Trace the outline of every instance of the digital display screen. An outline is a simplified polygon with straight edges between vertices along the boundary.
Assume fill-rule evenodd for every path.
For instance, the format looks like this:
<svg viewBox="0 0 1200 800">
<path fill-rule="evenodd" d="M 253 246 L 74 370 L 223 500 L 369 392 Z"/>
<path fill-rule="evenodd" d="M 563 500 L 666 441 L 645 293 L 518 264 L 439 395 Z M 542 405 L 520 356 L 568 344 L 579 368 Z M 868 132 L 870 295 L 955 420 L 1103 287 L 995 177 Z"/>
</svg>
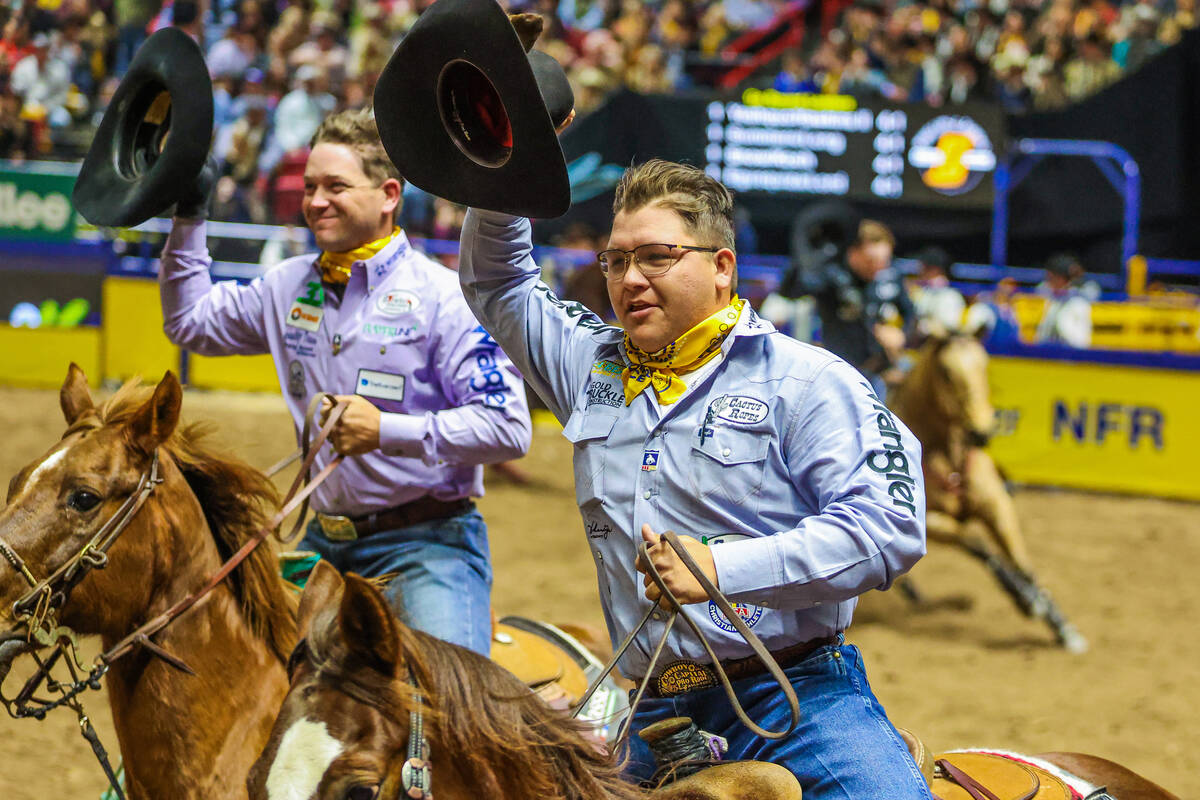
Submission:
<svg viewBox="0 0 1200 800">
<path fill-rule="evenodd" d="M 770 90 L 748 89 L 738 101 L 708 101 L 704 163 L 707 172 L 736 192 L 841 197 L 851 200 L 896 201 L 914 205 L 952 206 L 959 208 L 990 208 L 993 200 L 992 178 L 1003 143 L 1003 116 L 998 107 L 982 106 L 936 108 L 911 104 L 900 106 L 879 101 L 867 103 L 849 95 L 786 94 Z"/>
</svg>

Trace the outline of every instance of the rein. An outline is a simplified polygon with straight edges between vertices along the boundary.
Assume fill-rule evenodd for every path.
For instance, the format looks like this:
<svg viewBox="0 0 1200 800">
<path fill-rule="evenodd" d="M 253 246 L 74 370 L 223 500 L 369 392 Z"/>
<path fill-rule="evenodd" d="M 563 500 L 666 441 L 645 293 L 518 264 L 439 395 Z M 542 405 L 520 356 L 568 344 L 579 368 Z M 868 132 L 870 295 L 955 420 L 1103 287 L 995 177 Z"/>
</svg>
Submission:
<svg viewBox="0 0 1200 800">
<path fill-rule="evenodd" d="M 725 596 L 705 574 L 672 531 L 666 531 L 660 537 L 670 545 L 712 600 L 746 642 L 780 688 L 789 704 L 790 723 L 784 730 L 773 731 L 762 728 L 747 715 L 710 643 L 695 621 L 683 611 L 682 605 L 665 583 L 649 556 L 649 543 L 643 541 L 640 546 L 641 558 L 648 568 L 648 573 L 670 605 L 669 616 L 654 650 L 642 681 L 629 708 L 626 726 L 613 749 L 629 736 L 634 715 L 647 687 L 652 679 L 653 671 L 677 618 L 682 617 L 701 642 L 739 721 L 757 735 L 771 739 L 780 739 L 791 733 L 799 723 L 801 718 L 798 701 L 794 689 L 778 663 L 759 638 L 733 609 Z M 660 604 L 654 603 L 648 610 L 638 625 L 625 639 L 571 713 L 574 718 L 586 707 L 591 697 L 658 609 Z"/>
<path fill-rule="evenodd" d="M 71 628 L 57 624 L 57 619 L 70 594 L 92 569 L 104 569 L 108 563 L 108 551 L 162 481 L 157 449 L 136 488 L 111 517 L 107 519 L 77 554 L 42 581 L 37 580 L 23 559 L 1 538 L 0 554 L 30 585 L 30 590 L 13 604 L 12 610 L 19 623 L 28 629 L 26 640 L 57 649 L 44 661 L 33 653 L 38 668 L 13 699 L 0 693 L 0 702 L 12 717 L 43 719 L 48 712 L 63 705 L 77 712 L 82 735 L 87 739 L 119 800 L 126 797 L 108 761 L 107 755 L 77 697 L 88 689 L 100 691 L 102 678 L 116 661 L 140 647 L 178 670 L 194 675 L 194 670 L 151 639 L 215 589 L 231 573 L 298 508 L 302 510 L 288 538 L 292 538 L 303 523 L 309 497 L 345 459 L 339 453 L 314 476 L 309 477 L 314 460 L 349 404 L 335 401 L 332 395 L 321 393 L 314 396 L 306 412 L 300 451 L 304 460 L 279 509 L 265 525 L 215 571 L 201 587 L 140 627 L 96 657 L 90 670 L 79 660 L 77 634 Z M 334 404 L 326 420 L 310 443 L 311 421 L 321 402 L 327 399 Z M 49 673 L 61 656 L 70 652 L 65 662 L 73 680 L 70 686 L 50 678 Z M 59 692 L 61 696 L 53 701 L 34 696 L 43 681 L 49 690 Z M 299 457 L 295 453 L 271 468 L 271 476 Z"/>
</svg>

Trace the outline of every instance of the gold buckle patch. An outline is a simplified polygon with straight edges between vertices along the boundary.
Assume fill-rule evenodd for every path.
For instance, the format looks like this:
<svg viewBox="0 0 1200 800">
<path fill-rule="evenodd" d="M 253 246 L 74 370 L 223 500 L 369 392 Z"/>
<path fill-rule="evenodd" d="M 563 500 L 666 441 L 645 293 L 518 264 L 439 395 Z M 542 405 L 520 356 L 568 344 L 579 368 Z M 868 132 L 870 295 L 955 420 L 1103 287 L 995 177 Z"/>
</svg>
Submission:
<svg viewBox="0 0 1200 800">
<path fill-rule="evenodd" d="M 357 532 L 352 520 L 348 516 L 336 515 L 328 515 L 317 512 L 316 517 L 326 538 L 332 541 L 355 541 L 357 537 Z"/>
<path fill-rule="evenodd" d="M 667 697 L 702 689 L 712 688 L 718 685 L 716 674 L 709 666 L 697 662 L 680 660 L 665 667 L 656 680 L 657 689 L 660 696 Z"/>
</svg>

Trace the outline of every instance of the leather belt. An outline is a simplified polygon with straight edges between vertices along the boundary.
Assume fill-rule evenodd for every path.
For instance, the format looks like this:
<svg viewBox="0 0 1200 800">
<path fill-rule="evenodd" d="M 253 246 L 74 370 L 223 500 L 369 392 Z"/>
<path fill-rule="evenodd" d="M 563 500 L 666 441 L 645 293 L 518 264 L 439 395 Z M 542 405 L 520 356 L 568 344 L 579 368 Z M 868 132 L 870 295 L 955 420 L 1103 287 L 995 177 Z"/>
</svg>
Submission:
<svg viewBox="0 0 1200 800">
<path fill-rule="evenodd" d="M 667 665 L 646 688 L 646 694 L 652 697 L 665 698 L 714 687 L 720 685 L 715 670 L 708 664 L 687 660 L 680 660 Z M 771 652 L 772 656 L 784 670 L 799 663 L 821 648 L 839 643 L 839 635 L 816 638 Z M 731 681 L 764 674 L 768 671 L 756 656 L 721 661 L 721 665 Z M 633 678 L 636 684 L 642 684 L 642 678 Z"/>
<path fill-rule="evenodd" d="M 467 513 L 475 509 L 475 503 L 468 498 L 444 502 L 428 495 L 401 505 L 357 517 L 327 514 L 316 512 L 316 517 L 326 537 L 333 541 L 352 541 L 369 536 L 379 531 L 405 528 L 434 520 L 447 518 Z"/>
</svg>

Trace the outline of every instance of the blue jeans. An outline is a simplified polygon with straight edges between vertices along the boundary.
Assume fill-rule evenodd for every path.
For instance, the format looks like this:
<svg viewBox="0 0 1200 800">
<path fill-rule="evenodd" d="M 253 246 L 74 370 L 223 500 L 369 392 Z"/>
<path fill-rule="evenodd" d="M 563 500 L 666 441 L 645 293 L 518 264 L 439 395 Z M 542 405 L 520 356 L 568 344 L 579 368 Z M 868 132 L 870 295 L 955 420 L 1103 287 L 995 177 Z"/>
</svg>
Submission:
<svg viewBox="0 0 1200 800">
<path fill-rule="evenodd" d="M 346 542 L 328 540 L 315 517 L 309 524 L 299 548 L 314 551 L 342 572 L 354 572 L 366 577 L 398 573 L 384 592 L 400 620 L 412 627 L 487 656 L 491 640 L 490 591 L 492 580 L 486 525 L 476 510 L 461 515 L 388 531 L 379 531 L 359 540 Z"/>
<path fill-rule="evenodd" d="M 928 787 L 904 744 L 868 685 L 859 650 L 851 645 L 822 647 L 800 663 L 785 670 L 799 698 L 801 720 L 794 732 L 779 741 L 759 738 L 737 720 L 721 686 L 669 698 L 643 699 L 634 719 L 628 775 L 637 780 L 647 780 L 656 769 L 650 749 L 635 733 L 649 724 L 673 716 L 690 716 L 699 728 L 728 739 L 729 749 L 724 759 L 750 759 L 777 763 L 791 770 L 800 782 L 805 800 L 862 800 L 867 797 L 894 800 L 932 800 Z M 770 731 L 786 728 L 790 718 L 787 702 L 769 674 L 733 681 L 733 686 L 749 717 Z"/>
</svg>

